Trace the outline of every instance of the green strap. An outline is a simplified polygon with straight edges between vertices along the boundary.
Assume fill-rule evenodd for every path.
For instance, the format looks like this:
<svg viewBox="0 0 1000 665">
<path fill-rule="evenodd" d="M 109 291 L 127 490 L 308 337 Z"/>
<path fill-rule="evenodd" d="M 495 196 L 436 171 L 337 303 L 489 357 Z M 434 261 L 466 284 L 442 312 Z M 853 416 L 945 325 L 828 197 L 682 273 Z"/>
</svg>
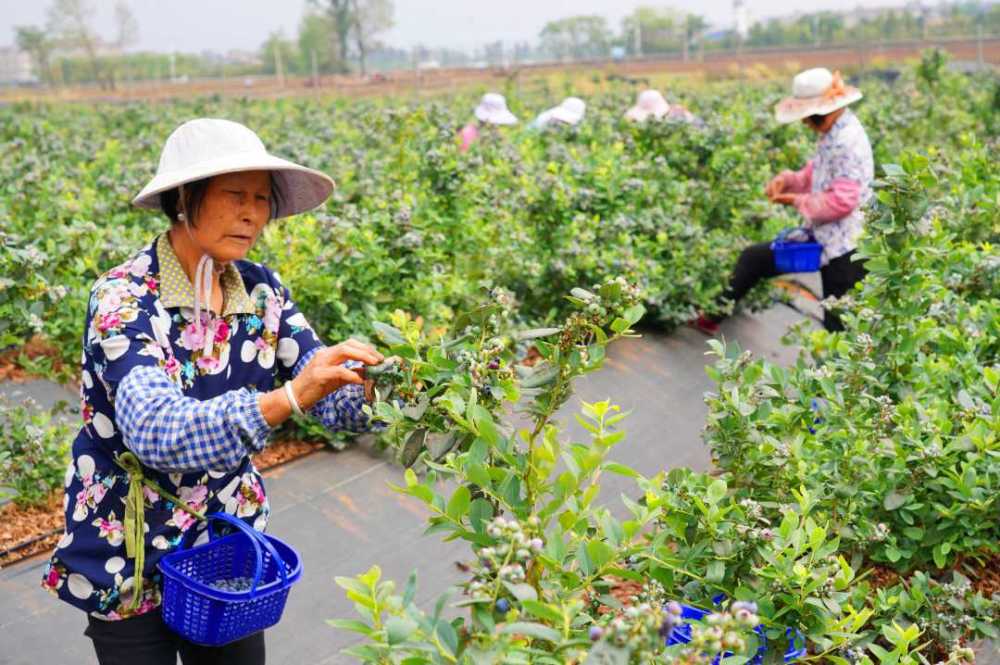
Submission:
<svg viewBox="0 0 1000 665">
<path fill-rule="evenodd" d="M 138 609 L 142 597 L 145 545 L 144 486 L 149 488 L 161 497 L 170 501 L 176 506 L 201 521 L 205 521 L 205 515 L 190 508 L 177 497 L 161 488 L 158 484 L 144 476 L 142 466 L 137 457 L 131 452 L 125 452 L 115 457 L 116 463 L 127 472 L 129 485 L 127 494 L 124 521 L 124 536 L 127 557 L 134 560 L 133 593 L 132 609 Z"/>
</svg>

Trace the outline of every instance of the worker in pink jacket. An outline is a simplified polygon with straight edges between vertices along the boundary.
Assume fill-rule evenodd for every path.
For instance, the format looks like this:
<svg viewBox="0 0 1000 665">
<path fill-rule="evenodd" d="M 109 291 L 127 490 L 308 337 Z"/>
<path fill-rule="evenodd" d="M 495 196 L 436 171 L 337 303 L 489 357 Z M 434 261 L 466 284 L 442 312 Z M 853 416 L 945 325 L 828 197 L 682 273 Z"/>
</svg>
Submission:
<svg viewBox="0 0 1000 665">
<path fill-rule="evenodd" d="M 474 142 L 478 140 L 481 128 L 485 125 L 513 125 L 517 123 L 517 119 L 508 109 L 505 97 L 498 93 L 486 93 L 474 110 L 475 120 L 468 123 L 459 131 L 460 151 L 464 153 L 468 151 Z"/>
<path fill-rule="evenodd" d="M 777 122 L 786 123 L 800 120 L 819 135 L 817 150 L 813 158 L 800 170 L 779 172 L 766 186 L 766 194 L 772 202 L 795 207 L 802 216 L 803 228 L 811 232 L 823 247 L 820 271 L 824 298 L 843 296 L 865 276 L 864 264 L 854 261 L 858 238 L 863 229 L 863 207 L 872 196 L 871 184 L 874 176 L 873 155 L 868 137 L 858 118 L 846 107 L 863 97 L 859 89 L 844 85 L 839 73 L 831 73 L 828 69 L 818 68 L 799 73 L 793 80 L 793 96 L 782 100 L 775 108 Z M 777 275 L 771 242 L 751 245 L 741 253 L 724 297 L 736 303 L 760 281 Z M 707 334 L 717 334 L 719 319 L 701 314 L 693 324 Z M 842 330 L 843 326 L 837 314 L 826 309 L 823 325 L 830 331 Z"/>
</svg>

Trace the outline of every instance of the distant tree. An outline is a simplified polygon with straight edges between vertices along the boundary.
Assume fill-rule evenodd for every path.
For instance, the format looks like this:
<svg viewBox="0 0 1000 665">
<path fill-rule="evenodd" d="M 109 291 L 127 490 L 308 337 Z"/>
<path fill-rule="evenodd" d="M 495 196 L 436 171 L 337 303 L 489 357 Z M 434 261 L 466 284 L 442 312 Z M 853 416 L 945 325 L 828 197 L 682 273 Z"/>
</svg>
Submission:
<svg viewBox="0 0 1000 665">
<path fill-rule="evenodd" d="M 688 60 L 690 46 L 698 41 L 701 35 L 709 25 L 705 18 L 699 15 L 693 14 L 687 14 L 684 19 L 684 29 L 685 33 L 684 48 L 684 61 Z"/>
<path fill-rule="evenodd" d="M 606 18 L 596 15 L 579 15 L 548 22 L 543 28 L 540 34 L 541 43 L 543 48 L 557 58 L 570 57 L 579 58 L 606 55 L 612 36 Z"/>
<path fill-rule="evenodd" d="M 129 4 L 124 0 L 119 0 L 115 5 L 114 12 L 117 32 L 115 42 L 116 46 L 120 49 L 124 49 L 135 44 L 138 40 L 139 28 L 138 23 L 130 8 Z"/>
<path fill-rule="evenodd" d="M 261 56 L 264 74 L 278 74 L 277 63 L 282 62 L 283 73 L 299 72 L 299 63 L 291 59 L 296 50 L 293 42 L 285 37 L 282 29 L 271 33 L 261 48 Z"/>
<path fill-rule="evenodd" d="M 99 53 L 100 41 L 91 23 L 96 10 L 89 0 L 54 0 L 47 13 L 48 32 L 58 41 L 59 46 L 68 50 L 81 52 L 89 63 L 94 80 L 104 83 Z"/>
<path fill-rule="evenodd" d="M 336 50 L 339 69 L 346 72 L 349 52 L 349 42 L 353 23 L 352 10 L 353 0 L 309 0 L 309 5 L 321 10 L 326 14 L 332 28 L 332 42 Z"/>
<path fill-rule="evenodd" d="M 377 36 L 393 26 L 393 18 L 394 8 L 392 0 L 351 0 L 352 26 L 352 31 L 358 55 L 361 76 L 366 75 L 366 60 L 368 52 L 378 45 Z"/>
<path fill-rule="evenodd" d="M 645 53 L 663 52 L 680 48 L 684 42 L 685 15 L 675 9 L 644 6 L 640 6 L 622 20 L 622 29 L 628 43 L 634 45 L 638 34 L 640 52 Z"/>
<path fill-rule="evenodd" d="M 318 69 L 322 72 L 331 72 L 336 70 L 340 63 L 337 50 L 334 26 L 327 13 L 308 12 L 303 18 L 299 26 L 298 41 L 299 53 L 304 71 L 311 71 L 313 53 L 315 53 Z"/>
<path fill-rule="evenodd" d="M 35 72 L 42 82 L 52 83 L 51 59 L 55 46 L 45 30 L 34 26 L 19 26 L 15 28 L 16 35 L 15 39 L 18 49 L 27 53 L 31 59 Z"/>
</svg>

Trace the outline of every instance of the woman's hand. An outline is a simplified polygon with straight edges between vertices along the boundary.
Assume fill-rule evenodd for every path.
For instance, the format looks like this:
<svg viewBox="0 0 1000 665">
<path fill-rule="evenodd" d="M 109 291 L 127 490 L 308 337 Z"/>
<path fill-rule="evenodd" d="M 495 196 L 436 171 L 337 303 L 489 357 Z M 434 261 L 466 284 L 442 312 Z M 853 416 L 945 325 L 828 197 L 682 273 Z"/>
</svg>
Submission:
<svg viewBox="0 0 1000 665">
<path fill-rule="evenodd" d="M 350 339 L 342 343 L 319 350 L 291 383 L 300 408 L 307 410 L 329 394 L 348 384 L 364 384 L 367 398 L 371 391 L 363 375 L 363 367 L 355 371 L 342 365 L 346 360 L 354 360 L 369 365 L 379 364 L 385 359 L 374 347 L 355 340 Z"/>
<path fill-rule="evenodd" d="M 773 202 L 776 202 L 775 197 L 783 193 L 786 186 L 784 179 L 783 174 L 779 174 L 770 180 L 765 189 L 766 196 Z"/>
<path fill-rule="evenodd" d="M 771 197 L 772 202 L 779 204 L 791 206 L 795 204 L 795 200 L 797 195 L 793 193 L 778 193 Z"/>
</svg>

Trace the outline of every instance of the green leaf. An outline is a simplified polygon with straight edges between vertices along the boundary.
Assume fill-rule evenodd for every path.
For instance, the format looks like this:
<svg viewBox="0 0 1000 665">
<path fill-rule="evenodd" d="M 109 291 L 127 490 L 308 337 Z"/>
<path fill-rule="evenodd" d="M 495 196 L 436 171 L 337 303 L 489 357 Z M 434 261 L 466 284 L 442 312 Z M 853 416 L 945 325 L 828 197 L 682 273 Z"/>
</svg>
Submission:
<svg viewBox="0 0 1000 665">
<path fill-rule="evenodd" d="M 900 493 L 894 490 L 886 495 L 883 501 L 883 506 L 888 510 L 894 510 L 905 504 L 909 500 L 909 495 Z"/>
<path fill-rule="evenodd" d="M 515 583 L 504 582 L 503 584 L 517 600 L 522 602 L 528 600 L 537 601 L 537 592 L 531 585 L 524 583 L 513 584 Z"/>
<path fill-rule="evenodd" d="M 452 519 L 456 521 L 461 521 L 469 509 L 471 498 L 470 490 L 464 485 L 458 487 L 452 495 L 448 503 L 446 510 L 446 514 Z"/>
<path fill-rule="evenodd" d="M 500 628 L 499 633 L 513 635 L 522 635 L 555 643 L 560 643 L 560 632 L 541 624 L 529 622 L 515 622 L 506 625 Z"/>
<path fill-rule="evenodd" d="M 401 603 L 404 608 L 409 606 L 413 601 L 416 589 L 416 572 L 414 571 L 410 573 L 407 581 Z"/>
<path fill-rule="evenodd" d="M 727 490 L 727 485 L 725 481 L 721 479 L 716 479 L 709 485 L 707 494 L 708 496 L 708 500 L 713 504 L 717 504 L 726 496 Z"/>
<path fill-rule="evenodd" d="M 325 622 L 334 628 L 355 632 L 366 636 L 371 634 L 373 630 L 370 626 L 360 621 L 352 619 L 330 619 Z"/>
<path fill-rule="evenodd" d="M 377 321 L 373 321 L 372 326 L 379 337 L 382 341 L 391 346 L 405 345 L 406 341 L 401 331 L 393 326 Z"/>
<path fill-rule="evenodd" d="M 563 622 L 563 616 L 556 608 L 548 604 L 529 599 L 521 601 L 522 609 L 540 619 L 542 619 L 558 625 Z"/>
<path fill-rule="evenodd" d="M 522 341 L 536 339 L 550 336 L 558 334 L 563 330 L 560 328 L 538 328 L 518 332 L 514 336 L 515 340 Z"/>
<path fill-rule="evenodd" d="M 613 473 L 632 478 L 637 478 L 640 474 L 633 469 L 623 464 L 612 462 L 608 462 L 603 465 L 603 469 Z"/>
<path fill-rule="evenodd" d="M 944 568 L 947 564 L 947 556 L 940 543 L 934 547 L 932 551 L 932 557 L 936 566 L 939 568 Z"/>
<path fill-rule="evenodd" d="M 415 632 L 418 627 L 417 623 L 409 619 L 396 616 L 398 617 L 392 617 L 386 622 L 387 640 L 390 645 L 398 644 L 405 641 Z"/>
<path fill-rule="evenodd" d="M 594 573 L 613 559 L 615 553 L 614 549 L 603 541 L 592 540 L 586 544 L 587 552 L 592 565 Z"/>
<path fill-rule="evenodd" d="M 994 640 L 1000 639 L 1000 629 L 999 631 L 996 625 L 976 619 L 974 623 L 975 628 L 984 636 Z"/>
<path fill-rule="evenodd" d="M 458 637 L 457 633 L 452 625 L 444 621 L 439 621 L 437 625 L 436 630 L 441 642 L 449 649 L 453 656 L 458 650 Z"/>
<path fill-rule="evenodd" d="M 473 528 L 477 533 L 481 533 L 485 530 L 485 526 L 493 516 L 493 510 L 491 505 L 484 499 L 478 498 L 472 501 L 469 512 L 469 519 Z"/>
<path fill-rule="evenodd" d="M 706 571 L 706 578 L 709 582 L 718 583 L 722 581 L 725 575 L 725 563 L 720 560 L 713 560 L 708 565 Z"/>
</svg>

